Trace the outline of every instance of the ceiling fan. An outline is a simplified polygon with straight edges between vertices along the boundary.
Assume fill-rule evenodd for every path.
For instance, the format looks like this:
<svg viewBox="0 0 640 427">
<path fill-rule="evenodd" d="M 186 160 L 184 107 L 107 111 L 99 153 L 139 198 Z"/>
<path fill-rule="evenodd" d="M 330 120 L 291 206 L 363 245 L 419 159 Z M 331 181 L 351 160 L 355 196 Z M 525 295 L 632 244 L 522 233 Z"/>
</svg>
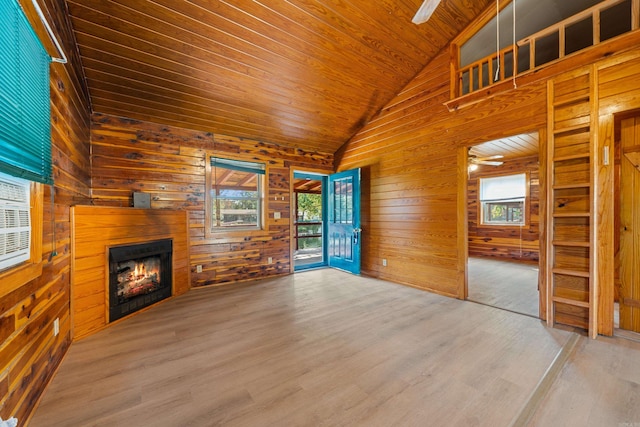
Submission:
<svg viewBox="0 0 640 427">
<path fill-rule="evenodd" d="M 424 0 L 417 12 L 412 20 L 413 23 L 417 25 L 427 22 L 441 1 L 442 0 Z"/>
<path fill-rule="evenodd" d="M 495 160 L 503 158 L 503 155 L 495 155 L 484 157 L 479 157 L 473 154 L 469 154 L 468 159 L 468 166 L 470 171 L 476 170 L 479 165 L 498 166 L 502 165 L 504 163 L 501 161 L 497 161 Z"/>
</svg>

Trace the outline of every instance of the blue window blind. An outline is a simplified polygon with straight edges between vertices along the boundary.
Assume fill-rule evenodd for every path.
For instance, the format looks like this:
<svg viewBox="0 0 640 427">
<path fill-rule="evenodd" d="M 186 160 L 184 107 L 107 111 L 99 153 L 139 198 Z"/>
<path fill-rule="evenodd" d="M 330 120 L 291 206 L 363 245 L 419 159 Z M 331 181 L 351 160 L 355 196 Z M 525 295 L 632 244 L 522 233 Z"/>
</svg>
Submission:
<svg viewBox="0 0 640 427">
<path fill-rule="evenodd" d="M 52 184 L 50 112 L 49 71 L 50 58 L 41 43 L 16 0 L 0 0 L 0 52 L 4 53 L 0 65 L 0 172 L 29 180 L 48 184 Z"/>
<path fill-rule="evenodd" d="M 211 166 L 218 167 L 239 171 L 258 174 L 263 175 L 265 174 L 265 165 L 263 164 L 257 163 L 225 159 L 212 157 L 210 158 Z"/>
</svg>

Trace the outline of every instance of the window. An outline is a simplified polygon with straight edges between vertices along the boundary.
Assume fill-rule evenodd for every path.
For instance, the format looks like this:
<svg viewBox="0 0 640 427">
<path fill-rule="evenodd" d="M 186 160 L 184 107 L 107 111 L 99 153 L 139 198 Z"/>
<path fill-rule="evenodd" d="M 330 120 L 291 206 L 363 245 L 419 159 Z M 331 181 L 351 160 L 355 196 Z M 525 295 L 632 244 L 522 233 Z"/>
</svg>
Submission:
<svg viewBox="0 0 640 427">
<path fill-rule="evenodd" d="M 524 225 L 526 220 L 525 205 L 527 190 L 527 174 L 522 174 L 480 179 L 480 209 L 481 223 L 485 225 Z"/>
<path fill-rule="evenodd" d="M 37 182 L 48 184 L 52 183 L 50 119 L 49 68 L 50 59 L 22 11 L 17 1 L 0 1 L 0 49 L 4 55 L 0 65 L 0 147 L 0 172 Z"/>
<path fill-rule="evenodd" d="M 30 198 L 30 185 L 28 181 L 16 178 L 0 173 L 0 270 L 19 264 L 30 259 L 31 239 Z"/>
<path fill-rule="evenodd" d="M 209 189 L 207 202 L 210 231 L 215 231 L 239 229 L 260 229 L 262 225 L 262 196 L 265 168 L 264 164 L 210 157 L 208 176 Z"/>
</svg>

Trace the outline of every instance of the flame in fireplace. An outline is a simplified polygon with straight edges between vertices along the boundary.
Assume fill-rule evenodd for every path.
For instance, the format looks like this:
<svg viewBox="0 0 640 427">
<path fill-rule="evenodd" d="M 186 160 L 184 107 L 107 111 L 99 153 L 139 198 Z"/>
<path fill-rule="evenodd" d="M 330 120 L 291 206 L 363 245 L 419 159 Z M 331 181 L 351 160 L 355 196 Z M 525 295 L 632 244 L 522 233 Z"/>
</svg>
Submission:
<svg viewBox="0 0 640 427">
<path fill-rule="evenodd" d="M 159 256 L 155 256 L 138 260 L 134 260 L 118 263 L 118 274 L 117 278 L 118 284 L 118 297 L 125 300 L 132 297 L 152 292 L 158 289 L 160 285 L 160 260 Z"/>
</svg>

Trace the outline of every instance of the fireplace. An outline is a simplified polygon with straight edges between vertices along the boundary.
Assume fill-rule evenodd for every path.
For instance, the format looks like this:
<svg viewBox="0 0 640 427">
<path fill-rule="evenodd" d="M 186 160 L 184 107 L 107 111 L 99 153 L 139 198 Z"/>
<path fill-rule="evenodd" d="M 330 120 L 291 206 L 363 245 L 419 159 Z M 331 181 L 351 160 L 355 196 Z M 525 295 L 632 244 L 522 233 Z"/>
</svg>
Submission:
<svg viewBox="0 0 640 427">
<path fill-rule="evenodd" d="M 161 240 L 132 245 L 109 247 L 109 323 L 114 321 L 172 295 L 172 239 Z"/>
</svg>

